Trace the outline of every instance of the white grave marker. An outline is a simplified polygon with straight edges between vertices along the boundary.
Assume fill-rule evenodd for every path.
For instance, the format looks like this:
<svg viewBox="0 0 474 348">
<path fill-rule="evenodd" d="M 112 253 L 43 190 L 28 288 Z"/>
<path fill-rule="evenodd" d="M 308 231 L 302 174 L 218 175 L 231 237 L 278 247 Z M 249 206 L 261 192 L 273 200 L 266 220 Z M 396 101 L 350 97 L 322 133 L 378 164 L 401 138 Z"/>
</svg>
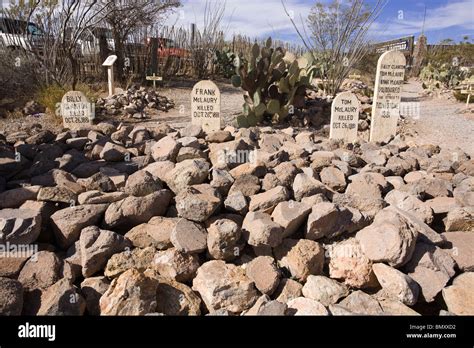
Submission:
<svg viewBox="0 0 474 348">
<path fill-rule="evenodd" d="M 371 142 L 378 142 L 383 141 L 396 134 L 397 126 L 400 114 L 401 91 L 404 81 L 406 65 L 406 59 L 402 52 L 396 51 L 390 51 L 383 53 L 378 62 L 374 94 L 374 99 L 372 111 L 372 119 L 370 137 Z"/>
<path fill-rule="evenodd" d="M 104 61 L 103 66 L 108 68 L 108 82 L 109 96 L 113 96 L 115 94 L 114 85 L 114 70 L 113 66 L 117 59 L 117 55 L 111 55 Z"/>
<path fill-rule="evenodd" d="M 87 98 L 82 92 L 78 91 L 70 91 L 65 94 L 62 99 L 61 106 L 61 114 L 63 119 L 63 123 L 64 127 L 73 130 L 82 129 L 92 125 L 92 121 L 94 112 L 92 105 Z"/>
<path fill-rule="evenodd" d="M 221 96 L 220 91 L 216 84 L 208 79 L 204 81 L 201 81 L 195 85 L 192 91 L 191 100 L 192 123 L 201 126 L 205 132 L 210 133 L 221 130 Z"/>
<path fill-rule="evenodd" d="M 359 117 L 360 103 L 356 95 L 350 92 L 344 92 L 337 95 L 332 104 L 331 116 L 330 135 L 330 139 L 343 140 L 348 143 L 354 142 L 357 138 Z"/>
<path fill-rule="evenodd" d="M 146 79 L 148 81 L 153 81 L 153 87 L 156 91 L 156 82 L 159 81 L 163 81 L 163 78 L 159 76 L 156 76 L 156 73 L 153 73 L 153 76 L 147 76 Z"/>
</svg>

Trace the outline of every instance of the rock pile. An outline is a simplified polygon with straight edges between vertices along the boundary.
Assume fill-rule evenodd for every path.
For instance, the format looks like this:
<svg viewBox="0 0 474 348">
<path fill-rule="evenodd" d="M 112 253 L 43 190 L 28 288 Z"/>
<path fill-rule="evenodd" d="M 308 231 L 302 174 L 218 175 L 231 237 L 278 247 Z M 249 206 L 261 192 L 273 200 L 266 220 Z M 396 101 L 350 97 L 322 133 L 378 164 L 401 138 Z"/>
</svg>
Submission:
<svg viewBox="0 0 474 348">
<path fill-rule="evenodd" d="M 222 131 L 205 135 L 200 127 L 191 125 L 178 131 L 164 124 L 153 128 L 122 126 L 101 123 L 88 130 L 56 134 L 46 131 L 23 135 L 0 135 L 0 277 L 0 314 L 63 315 L 354 315 L 474 314 L 472 291 L 474 284 L 474 160 L 460 150 L 450 151 L 434 146 L 417 146 L 398 137 L 380 145 L 362 142 L 353 146 L 336 143 L 307 130 L 260 128 L 239 130 L 229 127 Z"/>
<path fill-rule="evenodd" d="M 118 115 L 123 114 L 136 119 L 140 119 L 147 118 L 147 110 L 155 109 L 157 110 L 166 112 L 175 107 L 174 102 L 166 97 L 158 95 L 155 90 L 150 88 L 133 86 L 122 93 L 106 98 L 99 98 L 96 103 L 98 115 Z"/>
</svg>

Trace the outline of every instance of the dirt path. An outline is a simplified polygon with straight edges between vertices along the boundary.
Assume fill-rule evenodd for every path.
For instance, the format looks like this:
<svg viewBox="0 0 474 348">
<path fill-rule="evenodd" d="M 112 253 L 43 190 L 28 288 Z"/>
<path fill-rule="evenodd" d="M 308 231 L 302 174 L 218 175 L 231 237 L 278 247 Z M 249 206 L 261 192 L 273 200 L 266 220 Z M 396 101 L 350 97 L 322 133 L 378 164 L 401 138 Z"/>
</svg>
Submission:
<svg viewBox="0 0 474 348">
<path fill-rule="evenodd" d="M 159 94 L 174 100 L 176 107 L 167 113 L 162 112 L 152 115 L 150 120 L 146 121 L 147 126 L 157 122 L 168 122 L 172 127 L 181 128 L 187 125 L 191 120 L 191 91 L 195 81 L 193 82 L 185 82 L 180 86 L 166 87 L 159 89 Z M 234 88 L 231 84 L 222 82 L 216 82 L 221 92 L 221 114 L 223 118 L 224 124 L 231 123 L 241 111 L 243 102 L 244 102 L 242 93 L 240 89 Z"/>
<path fill-rule="evenodd" d="M 414 140 L 420 144 L 427 143 L 439 145 L 451 149 L 458 147 L 462 149 L 472 157 L 474 157 L 474 115 L 471 113 L 462 113 L 465 108 L 465 104 L 456 101 L 433 97 L 423 97 L 421 94 L 423 90 L 420 82 L 411 79 L 404 87 L 402 95 L 402 101 L 404 105 L 413 107 L 402 113 L 410 120 L 414 121 L 413 130 L 415 135 Z M 416 111 L 419 106 L 419 113 Z"/>
</svg>

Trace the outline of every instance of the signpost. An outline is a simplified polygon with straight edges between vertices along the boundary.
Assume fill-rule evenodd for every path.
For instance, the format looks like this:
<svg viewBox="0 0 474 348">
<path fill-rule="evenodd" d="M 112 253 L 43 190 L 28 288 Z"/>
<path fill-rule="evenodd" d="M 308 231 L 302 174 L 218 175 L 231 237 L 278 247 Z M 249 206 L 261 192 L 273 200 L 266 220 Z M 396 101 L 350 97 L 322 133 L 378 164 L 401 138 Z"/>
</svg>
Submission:
<svg viewBox="0 0 474 348">
<path fill-rule="evenodd" d="M 114 83 L 114 70 L 113 66 L 117 59 L 117 55 L 112 55 L 107 58 L 103 64 L 104 67 L 107 67 L 108 71 L 108 84 L 109 96 L 113 96 L 115 94 Z"/>
</svg>

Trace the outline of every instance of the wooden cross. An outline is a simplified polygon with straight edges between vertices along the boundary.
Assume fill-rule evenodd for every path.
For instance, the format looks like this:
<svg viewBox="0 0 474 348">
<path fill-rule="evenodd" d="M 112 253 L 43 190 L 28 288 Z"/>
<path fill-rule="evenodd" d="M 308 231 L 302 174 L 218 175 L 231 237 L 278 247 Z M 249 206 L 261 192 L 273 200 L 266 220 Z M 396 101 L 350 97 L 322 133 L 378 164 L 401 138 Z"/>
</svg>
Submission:
<svg viewBox="0 0 474 348">
<path fill-rule="evenodd" d="M 474 87 L 474 79 L 469 79 L 465 84 L 465 86 L 468 88 L 465 90 L 461 90 L 460 93 L 463 94 L 467 94 L 467 105 L 465 106 L 469 107 L 470 102 L 470 98 L 473 93 L 474 95 L 473 85 Z"/>
<path fill-rule="evenodd" d="M 148 76 L 147 75 L 146 80 L 151 81 L 153 81 L 153 88 L 156 89 L 156 82 L 159 81 L 163 81 L 163 78 L 159 76 L 156 76 L 156 73 L 153 73 L 153 76 Z"/>
</svg>

